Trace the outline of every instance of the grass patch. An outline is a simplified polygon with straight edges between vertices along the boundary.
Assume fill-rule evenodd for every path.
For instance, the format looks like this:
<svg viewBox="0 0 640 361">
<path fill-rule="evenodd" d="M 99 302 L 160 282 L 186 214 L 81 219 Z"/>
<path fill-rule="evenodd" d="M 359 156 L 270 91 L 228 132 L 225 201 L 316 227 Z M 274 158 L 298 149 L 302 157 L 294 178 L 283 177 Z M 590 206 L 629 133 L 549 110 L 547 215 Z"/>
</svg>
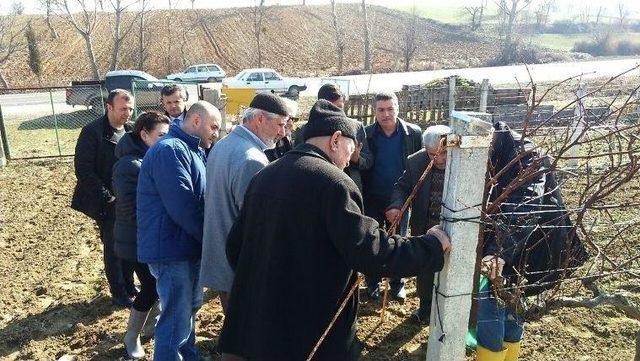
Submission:
<svg viewBox="0 0 640 361">
<path fill-rule="evenodd" d="M 532 44 L 543 47 L 555 50 L 571 51 L 577 42 L 586 41 L 592 41 L 594 37 L 590 34 L 537 34 L 530 37 L 529 40 Z M 640 33 L 625 33 L 623 34 L 613 34 L 612 36 L 615 41 L 622 40 L 629 40 L 635 42 L 640 42 Z"/>
</svg>

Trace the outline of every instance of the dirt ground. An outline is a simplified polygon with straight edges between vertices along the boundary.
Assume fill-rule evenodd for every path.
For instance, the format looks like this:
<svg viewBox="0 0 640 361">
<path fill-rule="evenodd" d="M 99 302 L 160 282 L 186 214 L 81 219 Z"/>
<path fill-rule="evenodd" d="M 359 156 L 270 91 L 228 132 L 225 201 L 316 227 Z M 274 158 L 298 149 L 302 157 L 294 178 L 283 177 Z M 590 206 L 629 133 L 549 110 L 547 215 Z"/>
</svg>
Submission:
<svg viewBox="0 0 640 361">
<path fill-rule="evenodd" d="M 124 350 L 120 342 L 125 330 L 127 311 L 111 307 L 107 284 L 102 271 L 101 247 L 94 224 L 84 216 L 69 209 L 69 204 L 75 180 L 72 162 L 68 159 L 12 163 L 0 172 L 0 360 L 53 360 L 65 355 L 76 355 L 78 360 L 110 360 L 123 359 Z M 629 318 L 610 307 L 605 306 L 592 309 L 562 309 L 546 315 L 540 320 L 527 324 L 521 360 L 527 361 L 540 360 L 597 361 L 632 360 L 635 350 L 635 335 L 640 329 L 640 323 Z M 415 289 L 410 282 L 408 301 L 403 305 L 393 302 L 390 306 L 389 321 L 378 327 L 378 304 L 364 304 L 360 311 L 359 338 L 365 342 L 363 360 L 424 360 L 429 329 L 413 323 L 409 315 L 417 306 Z M 223 320 L 218 299 L 209 295 L 206 303 L 199 313 L 197 327 L 197 344 L 206 360 L 220 359 L 214 350 Z M 630 283 L 628 288 L 630 296 L 637 300 L 640 294 L 637 284 Z M 152 353 L 152 340 L 144 344 L 148 354 Z"/>
</svg>

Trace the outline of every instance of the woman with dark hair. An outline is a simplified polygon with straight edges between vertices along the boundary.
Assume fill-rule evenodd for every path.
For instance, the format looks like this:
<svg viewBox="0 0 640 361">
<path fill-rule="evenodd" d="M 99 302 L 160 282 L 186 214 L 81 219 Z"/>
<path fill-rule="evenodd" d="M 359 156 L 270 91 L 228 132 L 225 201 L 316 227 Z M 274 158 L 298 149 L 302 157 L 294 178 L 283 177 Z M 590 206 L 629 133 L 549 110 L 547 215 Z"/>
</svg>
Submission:
<svg viewBox="0 0 640 361">
<path fill-rule="evenodd" d="M 140 290 L 132 305 L 126 333 L 124 337 L 124 343 L 128 356 L 132 358 L 142 358 L 145 354 L 140 342 L 140 333 L 145 324 L 151 309 L 158 299 L 155 283 L 155 279 L 149 271 L 148 265 L 137 262 L 136 192 L 137 182 L 143 158 L 147 150 L 168 132 L 170 121 L 168 117 L 156 112 L 149 112 L 139 115 L 132 131 L 124 135 L 116 147 L 115 154 L 118 159 L 113 168 L 113 187 L 116 199 L 115 211 L 116 215 L 114 230 L 115 246 L 115 253 L 119 257 L 135 264 L 134 269 L 141 285 Z"/>
</svg>

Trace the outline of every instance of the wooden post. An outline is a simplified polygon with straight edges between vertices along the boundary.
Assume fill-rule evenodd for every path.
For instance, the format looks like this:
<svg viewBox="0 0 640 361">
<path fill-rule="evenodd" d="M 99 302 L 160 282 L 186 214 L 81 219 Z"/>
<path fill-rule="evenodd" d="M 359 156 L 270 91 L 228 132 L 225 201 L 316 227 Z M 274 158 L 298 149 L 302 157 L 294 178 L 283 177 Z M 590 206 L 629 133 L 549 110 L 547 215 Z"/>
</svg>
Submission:
<svg viewBox="0 0 640 361">
<path fill-rule="evenodd" d="M 430 332 L 426 359 L 430 361 L 456 361 L 464 359 L 465 343 L 472 297 L 474 268 L 476 261 L 476 250 L 480 228 L 479 221 L 487 167 L 488 151 L 493 136 L 493 128 L 491 123 L 469 115 L 465 112 L 454 111 L 449 119 L 453 134 L 448 136 L 447 162 L 445 176 L 442 213 L 444 229 L 451 236 L 452 250 L 446 259 L 443 269 L 436 277 L 431 314 Z"/>
<path fill-rule="evenodd" d="M 451 119 L 451 115 L 455 109 L 456 95 L 455 97 L 456 80 L 456 76 L 452 76 L 450 77 L 449 78 L 449 91 L 448 95 L 449 105 L 449 116 Z"/>
<path fill-rule="evenodd" d="M 489 80 L 487 79 L 483 79 L 481 85 L 480 93 L 479 112 L 486 112 L 488 98 L 489 84 Z"/>
<path fill-rule="evenodd" d="M 226 122 L 226 97 L 217 89 L 208 88 L 202 87 L 202 99 L 209 102 L 215 106 L 219 109 L 221 113 L 220 138 L 224 137 L 227 133 Z"/>
<path fill-rule="evenodd" d="M 577 100 L 574 112 L 574 121 L 571 130 L 571 134 L 570 141 L 573 142 L 578 139 L 583 130 L 585 123 L 585 110 L 583 98 L 586 94 L 586 83 L 580 83 L 576 96 Z M 570 148 L 568 152 L 570 157 L 574 157 L 578 155 L 580 149 L 579 145 L 575 145 Z M 578 165 L 578 159 L 568 159 L 568 166 L 571 168 L 576 168 Z"/>
<path fill-rule="evenodd" d="M 6 133 L 6 129 L 4 124 L 4 120 L 1 105 L 0 108 L 0 169 L 6 165 L 7 159 L 11 159 L 10 156 L 8 140 Z"/>
</svg>

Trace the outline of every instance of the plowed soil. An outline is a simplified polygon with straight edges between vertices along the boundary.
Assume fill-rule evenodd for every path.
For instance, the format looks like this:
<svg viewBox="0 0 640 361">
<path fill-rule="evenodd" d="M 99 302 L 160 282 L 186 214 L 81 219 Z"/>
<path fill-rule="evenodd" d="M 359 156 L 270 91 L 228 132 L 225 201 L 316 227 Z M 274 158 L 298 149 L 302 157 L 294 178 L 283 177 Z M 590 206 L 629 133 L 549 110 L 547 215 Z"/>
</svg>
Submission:
<svg viewBox="0 0 640 361">
<path fill-rule="evenodd" d="M 123 359 L 124 350 L 120 342 L 126 327 L 127 310 L 112 308 L 102 268 L 101 247 L 94 224 L 84 216 L 70 209 L 69 204 L 75 180 L 72 161 L 66 160 L 14 162 L 0 172 L 0 360 L 54 360 L 66 355 L 82 360 L 108 360 Z M 635 352 L 635 336 L 640 328 L 640 323 L 607 306 L 590 309 L 563 309 L 555 311 L 527 325 L 521 360 L 597 361 L 632 360 Z M 424 360 L 429 329 L 413 322 L 410 315 L 417 305 L 415 289 L 410 282 L 408 299 L 404 306 L 391 301 L 388 322 L 379 327 L 378 304 L 362 304 L 358 337 L 366 342 L 362 360 Z M 197 344 L 206 360 L 219 360 L 215 349 L 223 318 L 217 297 L 209 295 L 206 303 L 199 313 L 197 327 Z M 629 296 L 637 301 L 639 294 L 637 283 L 620 279 L 627 286 Z M 145 343 L 146 352 L 151 356 L 153 340 Z"/>
</svg>

